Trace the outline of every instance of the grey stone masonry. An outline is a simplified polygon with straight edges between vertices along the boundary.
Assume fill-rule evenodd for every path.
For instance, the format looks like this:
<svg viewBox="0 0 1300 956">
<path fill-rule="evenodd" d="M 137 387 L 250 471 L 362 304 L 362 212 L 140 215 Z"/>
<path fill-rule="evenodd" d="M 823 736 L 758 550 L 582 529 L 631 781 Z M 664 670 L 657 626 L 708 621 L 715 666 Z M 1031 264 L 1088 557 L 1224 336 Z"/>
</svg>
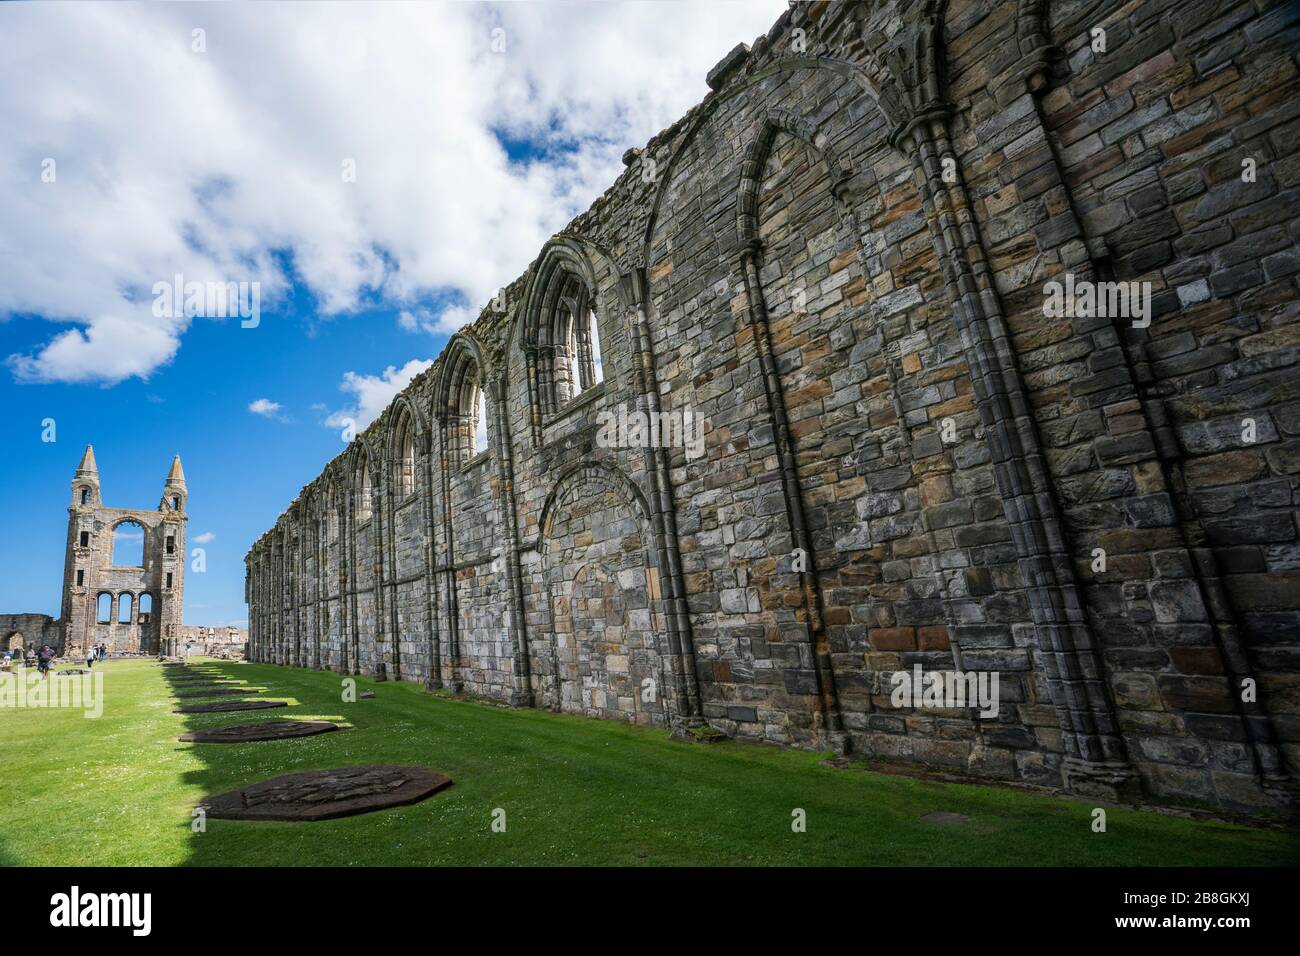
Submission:
<svg viewBox="0 0 1300 956">
<path fill-rule="evenodd" d="M 163 493 L 155 510 L 108 508 L 102 502 L 98 469 L 92 447 L 88 445 L 72 480 L 61 616 L 65 654 L 78 658 L 88 646 L 105 644 L 111 654 L 145 654 L 174 653 L 182 622 L 188 493 L 179 455 L 174 460 L 163 485 Z M 115 550 L 119 537 L 135 535 L 140 540 L 140 564 L 115 565 Z"/>
<path fill-rule="evenodd" d="M 1300 751 L 1300 328 L 1296 278 L 1300 275 L 1300 6 L 1283 2 L 900 0 L 793 4 L 766 35 L 731 49 L 708 75 L 709 95 L 676 124 L 626 154 L 618 182 L 561 232 L 298 497 L 246 556 L 252 659 L 413 681 L 509 703 L 678 729 L 708 724 L 732 736 L 1097 795 L 1266 812 L 1290 803 Z M 901 679 L 929 671 L 996 688 L 988 709 L 954 697 L 898 699 Z"/>
</svg>

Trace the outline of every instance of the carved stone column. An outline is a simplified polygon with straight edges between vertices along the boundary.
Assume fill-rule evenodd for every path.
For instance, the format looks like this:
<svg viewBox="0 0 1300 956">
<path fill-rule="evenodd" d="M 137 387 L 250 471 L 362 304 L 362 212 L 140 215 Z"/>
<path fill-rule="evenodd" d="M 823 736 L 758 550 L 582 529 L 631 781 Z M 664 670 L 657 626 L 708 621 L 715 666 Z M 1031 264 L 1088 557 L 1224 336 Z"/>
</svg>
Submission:
<svg viewBox="0 0 1300 956">
<path fill-rule="evenodd" d="M 942 92 L 941 20 L 929 4 L 899 31 L 883 58 L 890 86 L 881 95 L 897 125 L 890 142 L 914 161 L 918 188 L 968 366 L 1006 520 L 1011 532 L 1036 631 L 1040 663 L 1048 684 L 1066 748 L 1065 784 L 1078 792 L 1114 796 L 1134 780 L 1103 674 L 1100 650 L 1086 620 L 1051 481 L 1006 326 L 1002 304 L 993 283 L 982 236 L 973 214 L 950 137 L 951 109 Z"/>
</svg>

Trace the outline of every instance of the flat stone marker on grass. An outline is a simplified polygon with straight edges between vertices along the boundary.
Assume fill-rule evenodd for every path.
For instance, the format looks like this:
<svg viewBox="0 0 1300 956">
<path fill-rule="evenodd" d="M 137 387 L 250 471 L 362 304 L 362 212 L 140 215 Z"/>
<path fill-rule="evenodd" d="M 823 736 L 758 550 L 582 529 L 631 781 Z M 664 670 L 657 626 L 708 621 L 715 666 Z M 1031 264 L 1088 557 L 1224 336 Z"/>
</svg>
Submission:
<svg viewBox="0 0 1300 956">
<path fill-rule="evenodd" d="M 287 739 L 317 735 L 343 729 L 340 725 L 327 721 L 276 720 L 257 723 L 232 725 L 208 730 L 197 731 L 181 735 L 178 740 L 185 742 L 216 743 L 238 743 Z"/>
<path fill-rule="evenodd" d="M 972 818 L 967 816 L 946 811 L 934 811 L 924 815 L 920 818 L 922 821 L 946 825 L 953 825 L 970 822 Z"/>
<path fill-rule="evenodd" d="M 218 697 L 230 697 L 247 696 L 262 692 L 250 690 L 216 688 L 208 690 L 196 690 L 183 693 L 174 693 L 173 697 L 177 699 L 184 699 Z"/>
<path fill-rule="evenodd" d="M 307 821 L 334 819 L 419 802 L 452 784 L 449 778 L 428 768 L 377 765 L 295 773 L 277 777 L 225 793 L 207 797 L 200 805 L 210 817 L 220 819 Z"/>
<path fill-rule="evenodd" d="M 170 683 L 196 683 L 200 682 L 209 683 L 225 682 L 231 680 L 221 675 L 194 675 L 170 676 L 164 678 Z"/>
<path fill-rule="evenodd" d="M 184 714 L 215 713 L 275 708 L 288 706 L 286 701 L 256 700 L 252 701 L 232 701 L 182 706 L 176 709 L 173 713 Z"/>
</svg>

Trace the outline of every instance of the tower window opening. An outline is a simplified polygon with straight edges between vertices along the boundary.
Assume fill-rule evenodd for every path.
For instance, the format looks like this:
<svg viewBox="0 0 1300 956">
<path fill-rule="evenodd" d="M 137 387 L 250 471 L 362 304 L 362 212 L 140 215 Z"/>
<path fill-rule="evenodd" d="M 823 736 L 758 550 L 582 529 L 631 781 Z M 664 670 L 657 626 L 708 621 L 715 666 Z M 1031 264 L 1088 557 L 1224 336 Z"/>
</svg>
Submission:
<svg viewBox="0 0 1300 956">
<path fill-rule="evenodd" d="M 113 565 L 120 567 L 144 567 L 144 554 L 145 528 L 138 523 L 126 520 L 115 527 L 113 531 Z"/>
</svg>

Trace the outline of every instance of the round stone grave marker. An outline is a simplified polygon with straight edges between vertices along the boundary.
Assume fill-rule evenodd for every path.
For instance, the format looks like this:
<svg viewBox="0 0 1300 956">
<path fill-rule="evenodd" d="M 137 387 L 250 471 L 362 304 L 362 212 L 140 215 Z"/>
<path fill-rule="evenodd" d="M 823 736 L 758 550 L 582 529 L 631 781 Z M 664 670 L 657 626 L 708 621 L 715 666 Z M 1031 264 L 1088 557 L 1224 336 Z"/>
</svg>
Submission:
<svg viewBox="0 0 1300 956">
<path fill-rule="evenodd" d="M 181 735 L 178 740 L 185 742 L 216 743 L 237 743 L 286 739 L 317 735 L 343 729 L 340 725 L 327 721 L 276 720 L 257 723 L 232 725 L 208 730 L 197 731 Z"/>
<path fill-rule="evenodd" d="M 221 819 L 308 821 L 331 819 L 420 802 L 453 783 L 449 778 L 428 768 L 385 765 L 375 765 L 287 774 L 206 798 L 200 805 L 210 817 Z"/>
<path fill-rule="evenodd" d="M 275 708 L 288 706 L 286 701 L 255 700 L 251 701 L 226 701 L 204 704 L 196 704 L 183 706 L 176 709 L 173 713 L 184 714 L 215 713 Z"/>
</svg>

